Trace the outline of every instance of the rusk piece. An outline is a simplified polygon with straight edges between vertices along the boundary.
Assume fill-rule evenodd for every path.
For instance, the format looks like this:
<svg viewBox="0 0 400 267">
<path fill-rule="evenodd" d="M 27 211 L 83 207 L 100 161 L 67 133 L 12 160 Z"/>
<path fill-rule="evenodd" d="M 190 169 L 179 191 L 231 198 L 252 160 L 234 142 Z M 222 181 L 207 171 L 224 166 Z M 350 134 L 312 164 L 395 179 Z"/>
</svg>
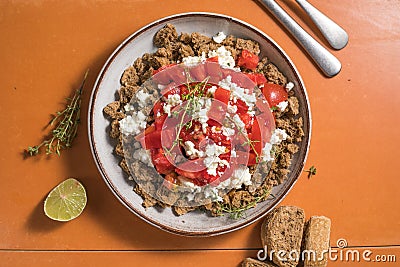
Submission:
<svg viewBox="0 0 400 267">
<path fill-rule="evenodd" d="M 262 243 L 264 248 L 267 248 L 268 255 L 268 259 L 272 259 L 274 263 L 281 267 L 286 267 L 297 266 L 300 256 L 300 252 L 303 234 L 305 219 L 304 209 L 293 206 L 281 206 L 272 211 L 265 219 L 262 225 L 261 236 Z"/>
<path fill-rule="evenodd" d="M 331 224 L 331 220 L 324 216 L 312 216 L 308 222 L 305 229 L 303 250 L 307 251 L 307 253 L 304 253 L 304 267 L 323 267 L 327 266 L 328 260 L 328 255 L 330 235 Z"/>
</svg>

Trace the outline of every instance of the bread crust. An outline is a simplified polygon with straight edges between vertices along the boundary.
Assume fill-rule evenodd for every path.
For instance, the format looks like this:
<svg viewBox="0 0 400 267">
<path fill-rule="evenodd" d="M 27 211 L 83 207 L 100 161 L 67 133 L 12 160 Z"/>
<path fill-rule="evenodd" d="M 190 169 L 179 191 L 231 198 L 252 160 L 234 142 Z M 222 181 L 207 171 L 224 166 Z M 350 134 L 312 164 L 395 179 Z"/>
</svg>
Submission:
<svg viewBox="0 0 400 267">
<path fill-rule="evenodd" d="M 281 206 L 272 211 L 265 219 L 262 225 L 261 232 L 261 238 L 264 249 L 267 247 L 268 257 L 272 257 L 272 261 L 279 266 L 282 267 L 296 266 L 298 264 L 301 253 L 301 246 L 305 220 L 305 215 L 303 209 L 293 206 Z M 286 252 L 284 255 L 277 253 L 280 251 Z"/>
<path fill-rule="evenodd" d="M 307 223 L 305 228 L 304 239 L 304 243 L 303 250 L 311 251 L 315 252 L 315 257 L 305 257 L 304 262 L 304 267 L 323 267 L 327 266 L 328 260 L 327 252 L 329 249 L 330 234 L 331 224 L 331 220 L 324 216 L 312 216 Z"/>
<path fill-rule="evenodd" d="M 245 258 L 242 262 L 241 266 L 244 267 L 276 267 L 276 265 L 272 263 L 267 262 L 263 262 L 252 258 Z"/>
</svg>

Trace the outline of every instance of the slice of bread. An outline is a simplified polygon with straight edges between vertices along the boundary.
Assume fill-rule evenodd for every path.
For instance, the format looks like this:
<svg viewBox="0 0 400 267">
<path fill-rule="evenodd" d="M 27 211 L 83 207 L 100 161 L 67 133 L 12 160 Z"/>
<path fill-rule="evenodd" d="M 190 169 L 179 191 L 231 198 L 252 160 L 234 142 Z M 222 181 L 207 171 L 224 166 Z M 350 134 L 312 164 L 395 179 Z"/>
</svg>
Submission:
<svg viewBox="0 0 400 267">
<path fill-rule="evenodd" d="M 300 254 L 305 218 L 304 210 L 294 206 L 281 206 L 272 211 L 265 219 L 262 225 L 261 232 L 261 237 L 263 248 L 267 247 L 268 259 L 272 256 L 272 261 L 280 267 L 288 267 L 295 266 L 299 263 Z"/>
<path fill-rule="evenodd" d="M 323 267 L 327 266 L 328 260 L 327 261 L 328 255 L 329 245 L 331 224 L 331 220 L 324 216 L 312 216 L 306 225 L 305 229 L 303 245 L 303 250 L 309 251 L 306 253 L 304 253 L 304 267 Z"/>
<path fill-rule="evenodd" d="M 267 262 L 263 262 L 252 258 L 245 258 L 242 262 L 242 267 L 276 267 L 276 265 L 272 263 Z"/>
</svg>

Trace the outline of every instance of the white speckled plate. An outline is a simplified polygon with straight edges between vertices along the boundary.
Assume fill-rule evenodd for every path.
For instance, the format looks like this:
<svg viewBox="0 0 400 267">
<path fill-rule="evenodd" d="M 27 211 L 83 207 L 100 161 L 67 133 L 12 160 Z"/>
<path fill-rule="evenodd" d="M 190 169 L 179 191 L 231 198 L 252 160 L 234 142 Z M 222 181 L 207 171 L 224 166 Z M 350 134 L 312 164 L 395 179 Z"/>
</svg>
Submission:
<svg viewBox="0 0 400 267">
<path fill-rule="evenodd" d="M 89 136 L 93 156 L 102 177 L 116 197 L 132 212 L 147 222 L 161 229 L 177 234 L 189 236 L 208 236 L 222 234 L 243 228 L 261 218 L 277 205 L 288 193 L 301 173 L 307 156 L 311 131 L 311 117 L 307 94 L 302 80 L 297 70 L 287 55 L 269 36 L 247 23 L 228 16 L 210 13 L 185 13 L 164 18 L 154 22 L 142 28 L 127 38 L 113 53 L 105 64 L 98 77 L 91 96 L 88 118 Z M 299 152 L 294 155 L 288 179 L 281 185 L 274 187 L 272 192 L 275 198 L 261 203 L 246 212 L 246 217 L 238 220 L 230 219 L 229 216 L 211 217 L 200 211 L 192 212 L 179 217 L 174 215 L 170 208 L 163 209 L 153 208 L 144 209 L 141 204 L 142 200 L 140 196 L 133 192 L 133 185 L 126 178 L 122 170 L 118 165 L 120 159 L 113 154 L 115 142 L 108 137 L 109 121 L 103 114 L 102 110 L 109 103 L 116 100 L 115 93 L 120 87 L 120 78 L 124 70 L 132 64 L 134 60 L 146 52 L 155 52 L 156 48 L 153 44 L 153 35 L 167 23 L 175 25 L 178 32 L 199 32 L 208 36 L 212 36 L 221 31 L 228 35 L 231 34 L 238 37 L 255 40 L 260 44 L 261 56 L 267 56 L 295 85 L 294 89 L 300 101 L 300 114 L 303 118 L 305 137 L 301 143 Z"/>
</svg>

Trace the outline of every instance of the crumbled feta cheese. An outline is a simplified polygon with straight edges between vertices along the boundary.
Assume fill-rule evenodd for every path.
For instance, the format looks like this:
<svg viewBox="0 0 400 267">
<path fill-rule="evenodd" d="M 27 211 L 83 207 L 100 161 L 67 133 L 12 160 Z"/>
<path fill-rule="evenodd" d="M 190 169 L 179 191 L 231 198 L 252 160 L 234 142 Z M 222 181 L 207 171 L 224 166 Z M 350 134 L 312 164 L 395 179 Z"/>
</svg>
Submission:
<svg viewBox="0 0 400 267">
<path fill-rule="evenodd" d="M 204 51 L 201 56 L 191 56 L 185 57 L 182 59 L 182 63 L 190 67 L 190 66 L 194 66 L 200 63 L 205 61 L 206 60 L 206 56 Z"/>
<path fill-rule="evenodd" d="M 235 134 L 235 130 L 231 128 L 223 126 L 222 125 L 221 131 L 222 129 L 222 134 L 225 136 L 230 137 L 228 136 L 233 136 Z"/>
<path fill-rule="evenodd" d="M 166 105 L 163 106 L 163 108 L 164 112 L 168 114 L 168 116 L 171 116 L 171 108 L 176 106 L 182 103 L 182 101 L 179 94 L 174 94 L 172 95 L 168 95 L 168 98 L 166 100 Z"/>
<path fill-rule="evenodd" d="M 171 110 L 172 106 L 170 105 L 164 105 L 163 107 L 163 111 L 169 115 L 167 116 L 171 116 Z"/>
<path fill-rule="evenodd" d="M 208 94 L 214 95 L 217 88 L 216 86 L 211 86 L 213 87 L 210 87 L 207 91 Z"/>
<path fill-rule="evenodd" d="M 135 135 L 141 133 L 139 132 L 145 129 L 147 124 L 146 120 L 146 116 L 140 111 L 136 113 L 131 114 L 133 115 L 129 115 L 119 121 L 120 130 L 122 134 L 127 135 L 133 134 Z"/>
<path fill-rule="evenodd" d="M 228 112 L 231 113 L 236 113 L 238 109 L 236 105 L 232 105 L 228 104 L 227 109 Z"/>
<path fill-rule="evenodd" d="M 209 51 L 208 56 L 209 58 L 213 57 L 218 56 L 218 62 L 221 66 L 225 68 L 234 69 L 235 67 L 235 61 L 231 54 L 232 53 L 223 46 L 222 46 L 215 50 Z"/>
<path fill-rule="evenodd" d="M 292 90 L 294 88 L 294 84 L 292 82 L 288 82 L 285 87 L 287 90 L 288 91 Z"/>
<path fill-rule="evenodd" d="M 212 126 L 211 128 L 211 132 L 214 133 L 221 133 L 221 129 L 217 128 L 216 126 Z"/>
<path fill-rule="evenodd" d="M 232 119 L 236 126 L 237 127 L 241 130 L 244 129 L 245 125 L 245 124 L 240 118 L 238 114 L 235 114 Z"/>
<path fill-rule="evenodd" d="M 194 192 L 195 192 L 198 187 L 198 186 L 193 183 L 192 180 L 186 178 L 182 176 L 178 176 L 177 178 L 178 178 L 182 186 L 187 187 L 193 190 L 191 191 Z"/>
<path fill-rule="evenodd" d="M 186 155 L 191 159 L 193 159 L 199 157 L 204 157 L 205 155 L 205 153 L 204 152 L 199 150 L 195 148 L 195 144 L 193 142 L 189 141 L 185 141 L 184 144 L 184 148 L 186 152 Z"/>
<path fill-rule="evenodd" d="M 171 95 L 168 95 L 167 104 L 172 105 L 170 106 L 175 106 L 181 104 L 182 102 L 182 101 L 179 94 L 175 94 Z"/>
<path fill-rule="evenodd" d="M 277 106 L 282 112 L 286 109 L 288 105 L 288 101 L 283 101 L 278 104 L 277 105 Z"/>
<path fill-rule="evenodd" d="M 218 84 L 221 88 L 229 90 L 231 93 L 231 97 L 234 100 L 235 97 L 240 99 L 245 102 L 247 106 L 251 109 L 254 105 L 256 101 L 255 93 L 250 94 L 245 92 L 248 89 L 243 88 L 232 82 L 232 77 L 228 75 L 225 79 L 221 80 Z"/>
<path fill-rule="evenodd" d="M 282 141 L 286 140 L 287 136 L 288 136 L 285 130 L 277 128 L 276 128 L 273 133 L 271 137 L 270 143 L 272 144 L 272 145 L 281 143 Z"/>
<path fill-rule="evenodd" d="M 211 107 L 212 103 L 212 99 L 210 98 L 201 98 L 197 101 L 195 102 L 195 106 L 193 112 L 193 118 L 198 120 L 202 125 L 202 129 L 203 133 L 206 133 L 208 125 L 208 119 L 209 119 L 207 114 Z"/>
<path fill-rule="evenodd" d="M 133 111 L 135 110 L 133 105 L 132 105 L 129 103 L 127 103 L 124 107 L 124 109 L 126 112 Z"/>
<path fill-rule="evenodd" d="M 221 146 L 214 144 L 208 144 L 206 147 L 205 154 L 206 152 L 206 156 L 218 156 L 222 154 L 226 153 L 226 148 L 225 146 Z"/>
<path fill-rule="evenodd" d="M 206 198 L 219 201 L 223 201 L 223 198 L 219 196 L 218 191 L 218 189 L 216 188 L 210 188 L 209 190 L 205 190 L 204 194 L 205 198 Z"/>
<path fill-rule="evenodd" d="M 266 143 L 263 149 L 262 150 L 262 158 L 263 160 L 268 162 L 269 161 L 273 161 L 274 159 L 271 155 L 272 145 L 270 143 Z"/>
<path fill-rule="evenodd" d="M 210 175 L 216 176 L 217 174 L 216 169 L 220 166 L 229 166 L 229 162 L 227 160 L 223 160 L 219 158 L 220 155 L 226 153 L 226 148 L 225 146 L 221 146 L 214 144 L 208 144 L 206 147 L 205 152 L 206 156 L 204 159 L 204 164 L 206 165 L 207 169 L 207 173 Z"/>
<path fill-rule="evenodd" d="M 225 40 L 226 36 L 224 33 L 225 32 L 217 32 L 219 33 L 215 36 L 213 36 L 213 39 L 215 42 L 220 44 L 221 43 Z"/>
<path fill-rule="evenodd" d="M 243 184 L 246 185 L 250 185 L 252 184 L 251 179 L 252 176 L 251 175 L 248 167 L 244 166 L 240 166 L 233 172 L 232 177 L 230 180 L 230 184 L 231 188 L 233 188 L 240 189 Z"/>
<path fill-rule="evenodd" d="M 138 103 L 140 107 L 144 107 L 146 106 L 146 102 L 147 100 L 151 95 L 142 91 L 143 90 L 141 90 L 136 93 L 137 100 L 138 98 Z"/>
<path fill-rule="evenodd" d="M 285 140 L 288 136 L 285 130 L 277 128 L 276 128 L 273 133 L 271 137 L 270 142 L 265 144 L 264 148 L 262 150 L 262 159 L 265 161 L 273 161 L 274 159 L 271 154 L 271 153 L 273 146 L 274 145 L 278 144 Z"/>
</svg>

